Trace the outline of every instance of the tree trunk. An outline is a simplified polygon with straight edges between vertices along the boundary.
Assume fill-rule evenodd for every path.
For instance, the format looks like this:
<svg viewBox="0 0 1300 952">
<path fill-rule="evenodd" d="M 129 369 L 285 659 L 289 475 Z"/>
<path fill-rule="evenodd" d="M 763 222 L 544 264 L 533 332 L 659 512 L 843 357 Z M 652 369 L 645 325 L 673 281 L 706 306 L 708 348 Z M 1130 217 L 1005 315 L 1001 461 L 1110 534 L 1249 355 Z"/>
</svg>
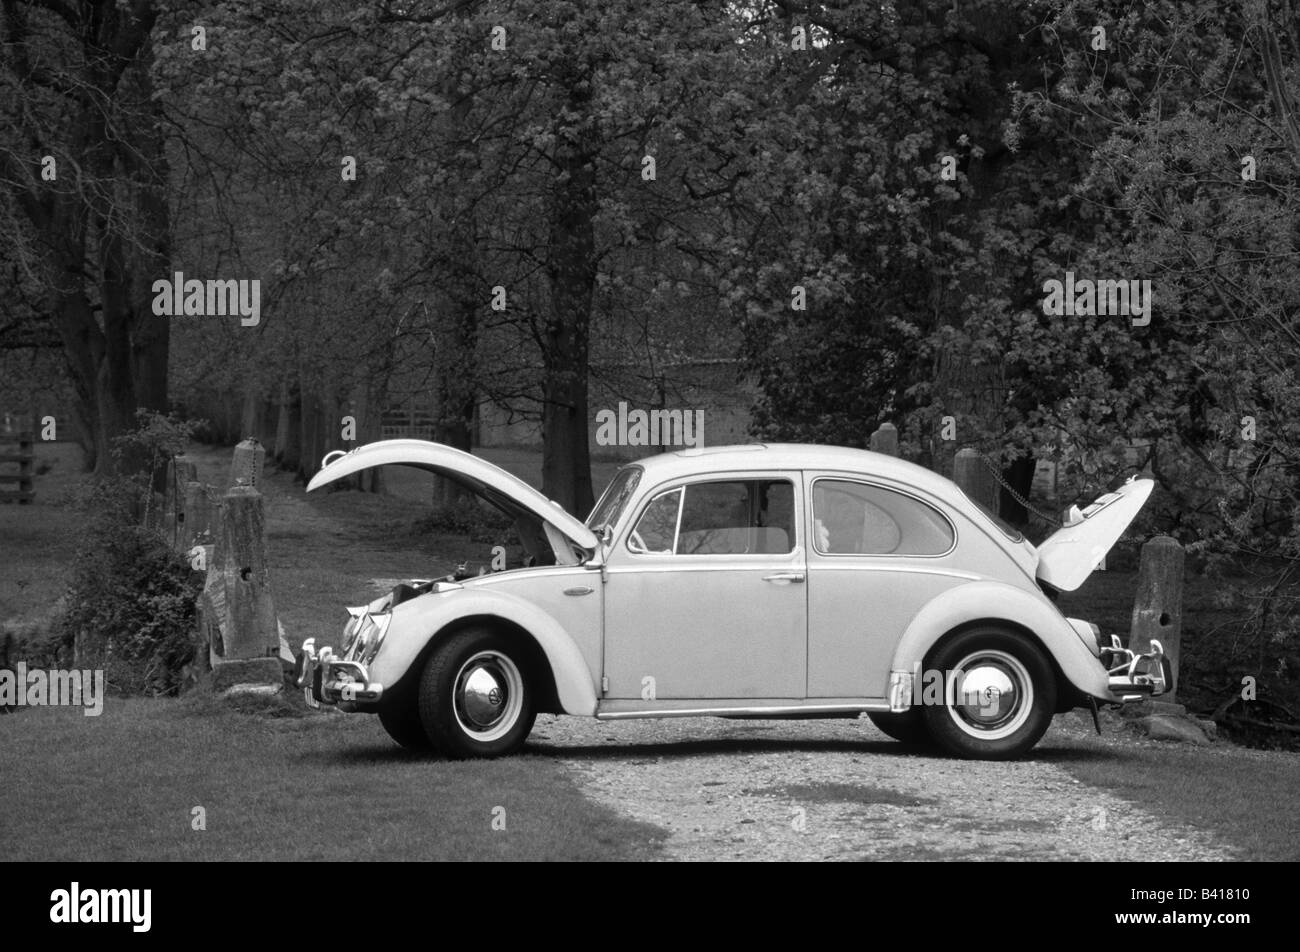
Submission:
<svg viewBox="0 0 1300 952">
<path fill-rule="evenodd" d="M 345 413 L 354 417 L 356 425 L 356 437 L 353 441 L 340 443 L 339 449 L 349 450 L 380 440 L 382 436 L 382 410 L 385 400 L 386 380 L 367 377 L 352 388 Z M 382 467 L 374 467 L 360 471 L 355 477 L 356 487 L 361 492 L 383 493 Z"/>
<path fill-rule="evenodd" d="M 300 393 L 295 387 L 291 392 L 285 411 L 285 439 L 281 449 L 281 464 L 284 468 L 297 472 L 302 461 L 302 399 Z"/>
<path fill-rule="evenodd" d="M 320 419 L 321 413 L 319 396 L 313 392 L 303 391 L 300 400 L 300 418 L 301 452 L 296 468 L 298 474 L 304 481 L 308 481 L 317 469 L 321 457 L 320 446 Z"/>
<path fill-rule="evenodd" d="M 468 452 L 472 449 L 474 407 L 476 402 L 474 360 L 477 341 L 477 307 L 472 299 L 459 293 L 449 296 L 447 305 L 452 318 L 438 341 L 438 368 L 434 411 L 434 441 Z M 436 477 L 432 501 L 435 506 L 456 506 L 464 503 L 469 494 L 459 484 Z"/>
<path fill-rule="evenodd" d="M 551 289 L 550 311 L 544 332 L 543 431 L 543 492 L 573 515 L 584 517 L 594 505 L 590 463 L 588 424 L 589 341 L 591 311 L 597 272 L 594 226 L 597 210 L 594 155 L 590 145 L 590 87 L 577 75 L 570 77 L 566 113 L 580 117 L 576 123 L 560 128 L 556 156 L 560 171 L 553 195 L 554 203 L 551 226 L 551 253 L 547 266 Z"/>
<path fill-rule="evenodd" d="M 472 208 L 453 208 L 447 239 L 448 280 L 440 302 L 448 319 L 440 322 L 435 348 L 434 440 L 467 452 L 472 450 L 473 418 L 477 395 L 478 369 L 476 359 L 483 282 L 477 272 L 477 264 L 483 257 L 478 241 L 477 220 Z M 467 127 L 472 98 L 457 93 L 458 82 L 448 83 L 444 91 L 453 103 L 449 116 L 448 135 L 452 141 L 467 141 L 473 133 Z M 470 494 L 458 484 L 441 478 L 434 478 L 433 499 L 434 506 L 455 506 L 463 504 Z M 478 159 L 472 159 L 465 171 L 469 175 Z"/>
<path fill-rule="evenodd" d="M 23 98 L 14 112 L 24 146 L 0 150 L 0 177 L 13 186 L 12 199 L 28 220 L 45 269 L 45 289 L 69 366 L 88 464 L 101 474 L 118 468 L 111 441 L 134 427 L 136 408 L 166 410 L 169 323 L 152 315 L 151 281 L 166 271 L 170 256 L 170 225 L 166 196 L 168 177 L 160 105 L 154 100 L 149 75 L 153 60 L 150 36 L 158 14 L 154 4 L 100 5 L 45 4 L 42 28 L 34 34 L 27 19 L 32 4 L 6 4 L 0 27 L 6 54 L 1 64 L 5 89 Z M 33 146 L 27 161 L 48 150 L 60 157 L 58 189 L 36 184 L 14 156 Z M 39 88 L 52 82 L 76 92 L 52 111 L 39 99 Z M 43 115 L 40 126 L 32 126 L 26 116 Z M 138 457 L 123 462 L 134 468 L 146 462 Z M 43 83 L 32 82 L 39 71 L 47 74 Z"/>
</svg>

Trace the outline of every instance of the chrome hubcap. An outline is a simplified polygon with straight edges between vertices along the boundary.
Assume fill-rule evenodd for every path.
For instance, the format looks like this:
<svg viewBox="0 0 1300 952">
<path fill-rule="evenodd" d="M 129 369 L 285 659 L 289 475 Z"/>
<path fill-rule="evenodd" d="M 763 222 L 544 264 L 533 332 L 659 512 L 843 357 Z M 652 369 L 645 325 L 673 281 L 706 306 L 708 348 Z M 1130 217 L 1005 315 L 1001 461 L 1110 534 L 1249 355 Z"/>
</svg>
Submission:
<svg viewBox="0 0 1300 952">
<path fill-rule="evenodd" d="M 455 716 L 460 728 L 480 741 L 492 741 L 506 734 L 517 721 L 523 702 L 523 679 L 512 659 L 497 651 L 483 651 L 468 659 L 462 666 L 456 677 L 453 702 Z"/>
<path fill-rule="evenodd" d="M 1028 672 L 1019 660 L 1006 652 L 990 650 L 975 653 L 962 660 L 955 670 L 949 684 L 948 710 L 955 723 L 966 733 L 983 740 L 997 740 L 1014 734 L 1027 720 L 1033 703 L 1033 684 Z"/>
</svg>

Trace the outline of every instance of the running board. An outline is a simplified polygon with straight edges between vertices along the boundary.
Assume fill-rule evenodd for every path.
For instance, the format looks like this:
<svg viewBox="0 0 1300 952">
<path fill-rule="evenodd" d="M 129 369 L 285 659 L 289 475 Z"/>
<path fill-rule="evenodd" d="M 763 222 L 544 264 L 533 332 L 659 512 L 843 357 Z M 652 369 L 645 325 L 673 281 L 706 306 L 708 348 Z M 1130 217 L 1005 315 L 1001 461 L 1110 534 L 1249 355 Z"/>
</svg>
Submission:
<svg viewBox="0 0 1300 952">
<path fill-rule="evenodd" d="M 724 717 L 761 719 L 768 717 L 827 716 L 839 714 L 854 715 L 866 712 L 889 712 L 889 703 L 885 700 L 871 702 L 863 702 L 848 704 L 759 706 L 737 706 L 715 707 L 638 709 L 611 711 L 597 711 L 596 718 L 602 720 L 613 720 L 672 717 Z"/>
</svg>

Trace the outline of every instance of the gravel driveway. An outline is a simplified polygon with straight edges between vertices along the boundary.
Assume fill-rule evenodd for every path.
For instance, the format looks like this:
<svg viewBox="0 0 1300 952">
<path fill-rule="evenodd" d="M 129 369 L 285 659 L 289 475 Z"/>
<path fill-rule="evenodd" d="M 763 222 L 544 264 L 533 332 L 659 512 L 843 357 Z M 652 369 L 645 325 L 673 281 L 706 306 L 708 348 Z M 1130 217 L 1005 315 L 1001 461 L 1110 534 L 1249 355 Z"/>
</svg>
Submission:
<svg viewBox="0 0 1300 952">
<path fill-rule="evenodd" d="M 744 721 L 704 718 L 601 722 L 586 718 L 540 716 L 529 745 L 570 765 L 594 800 L 667 831 L 666 858 L 678 860 L 1227 860 L 1235 857 L 1210 835 L 1167 823 L 1125 801 L 1082 784 L 1053 763 L 1032 759 L 1006 763 L 961 761 L 916 754 L 879 733 L 868 720 Z M 1086 728 L 1073 716 L 1058 717 L 1040 747 Z"/>
</svg>

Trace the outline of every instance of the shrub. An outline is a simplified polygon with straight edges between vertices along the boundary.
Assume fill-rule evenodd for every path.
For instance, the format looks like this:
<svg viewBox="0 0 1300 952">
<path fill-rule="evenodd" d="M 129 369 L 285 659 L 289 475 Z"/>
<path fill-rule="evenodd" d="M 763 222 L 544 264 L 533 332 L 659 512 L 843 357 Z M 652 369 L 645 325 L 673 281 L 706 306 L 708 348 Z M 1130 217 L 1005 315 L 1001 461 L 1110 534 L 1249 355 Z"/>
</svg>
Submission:
<svg viewBox="0 0 1300 952">
<path fill-rule="evenodd" d="M 64 610 L 53 626 L 50 641 L 41 647 L 66 663 L 75 650 L 78 666 L 103 667 L 107 683 L 123 693 L 154 695 L 175 694 L 181 683 L 181 669 L 193 658 L 196 603 L 203 580 L 152 525 L 153 479 L 168 458 L 183 447 L 190 426 L 167 416 L 141 413 L 137 430 L 115 442 L 114 452 L 120 460 L 132 457 L 141 463 L 134 471 L 96 481 L 83 503 L 88 516 L 83 540 L 74 560 Z"/>
<path fill-rule="evenodd" d="M 476 498 L 468 497 L 461 502 L 448 505 L 436 506 L 416 524 L 416 531 L 427 533 L 443 533 L 467 536 L 471 542 L 491 544 L 516 545 L 519 541 L 510 518 L 495 508 L 480 502 Z"/>
</svg>

